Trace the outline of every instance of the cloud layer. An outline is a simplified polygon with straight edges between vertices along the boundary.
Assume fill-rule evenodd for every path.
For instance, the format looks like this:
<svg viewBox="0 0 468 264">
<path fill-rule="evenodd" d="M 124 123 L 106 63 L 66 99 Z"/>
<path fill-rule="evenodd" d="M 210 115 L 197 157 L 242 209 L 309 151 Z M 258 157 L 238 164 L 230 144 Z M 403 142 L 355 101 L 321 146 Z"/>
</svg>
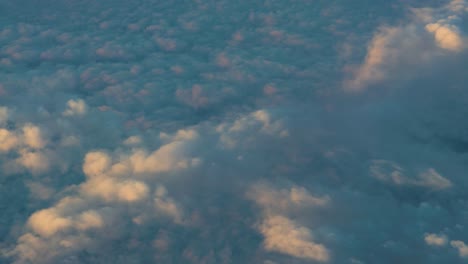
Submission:
<svg viewBox="0 0 468 264">
<path fill-rule="evenodd" d="M 133 1 L 45 1 L 38 3 L 26 0 L 0 4 L 0 154 L 0 263 L 30 264 L 71 263 L 464 263 L 468 257 L 468 231 L 465 225 L 468 209 L 466 180 L 468 144 L 466 75 L 468 3 L 464 0 L 438 1 L 379 1 L 350 3 L 346 1 L 248 1 L 189 1 L 175 2 Z"/>
</svg>

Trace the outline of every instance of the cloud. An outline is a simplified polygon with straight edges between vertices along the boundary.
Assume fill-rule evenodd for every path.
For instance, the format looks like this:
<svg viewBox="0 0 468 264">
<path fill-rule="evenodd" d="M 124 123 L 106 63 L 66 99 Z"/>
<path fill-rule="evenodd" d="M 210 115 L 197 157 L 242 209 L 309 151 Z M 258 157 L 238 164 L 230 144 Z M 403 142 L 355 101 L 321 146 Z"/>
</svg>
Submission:
<svg viewBox="0 0 468 264">
<path fill-rule="evenodd" d="M 44 237 L 49 237 L 60 231 L 68 228 L 72 225 L 72 221 L 57 214 L 56 210 L 52 209 L 45 209 L 35 213 L 29 218 L 28 222 L 34 232 Z"/>
<path fill-rule="evenodd" d="M 367 47 L 367 52 L 363 63 L 359 66 L 353 69 L 351 78 L 345 81 L 344 88 L 349 91 L 361 91 L 369 87 L 385 80 L 390 80 L 394 76 L 405 77 L 405 72 L 400 69 L 407 66 L 410 71 L 409 65 L 420 67 L 425 64 L 432 63 L 431 61 L 444 55 L 427 42 L 427 37 L 424 33 L 430 33 L 436 46 L 449 52 L 460 52 L 466 48 L 465 37 L 460 33 L 459 24 L 459 16 L 465 12 L 464 6 L 466 5 L 464 1 L 455 0 L 444 6 L 437 8 L 415 8 L 411 9 L 414 15 L 408 18 L 408 22 L 400 26 L 384 26 L 375 32 Z"/>
<path fill-rule="evenodd" d="M 24 141 L 27 146 L 34 149 L 39 149 L 43 148 L 46 144 L 46 140 L 43 138 L 43 134 L 40 128 L 31 124 L 27 124 L 22 128 L 24 139 Z"/>
<path fill-rule="evenodd" d="M 424 237 L 424 239 L 427 244 L 431 246 L 436 246 L 438 247 L 443 246 L 447 244 L 447 237 L 443 235 L 434 234 L 430 233 L 432 234 L 426 234 Z"/>
<path fill-rule="evenodd" d="M 187 150 L 187 142 L 174 141 L 163 146 L 158 150 L 148 154 L 141 150 L 134 152 L 130 158 L 131 163 L 134 171 L 139 174 L 164 172 L 169 171 L 175 169 L 183 169 L 197 164 L 198 162 L 197 158 L 191 159 L 184 159 L 185 153 Z"/>
<path fill-rule="evenodd" d="M 330 254 L 324 245 L 314 242 L 312 238 L 311 232 L 308 228 L 298 225 L 286 216 L 293 211 L 325 206 L 329 203 L 329 198 L 319 198 L 311 196 L 304 188 L 293 187 L 289 190 L 285 189 L 279 190 L 274 189 L 272 186 L 265 183 L 257 183 L 246 195 L 251 199 L 263 210 L 263 214 L 261 222 L 258 227 L 258 229 L 264 237 L 263 245 L 265 250 L 270 251 L 274 251 L 300 258 L 309 259 L 324 262 L 329 260 Z"/>
<path fill-rule="evenodd" d="M 394 39 L 406 33 L 404 30 L 397 28 L 390 28 L 386 27 L 381 29 L 373 38 L 368 46 L 367 53 L 364 63 L 358 68 L 352 80 L 349 81 L 346 85 L 351 90 L 359 90 L 368 85 L 383 80 L 385 77 L 385 64 L 390 63 L 394 60 L 397 55 L 398 50 L 392 47 Z M 411 41 L 411 32 L 408 37 Z"/>
<path fill-rule="evenodd" d="M 155 191 L 155 195 L 154 204 L 157 211 L 163 213 L 161 214 L 166 215 L 173 219 L 175 223 L 182 223 L 183 219 L 183 213 L 180 207 L 174 200 L 169 197 L 168 197 L 166 188 L 162 186 L 158 186 L 156 190 Z"/>
<path fill-rule="evenodd" d="M 463 40 L 459 33 L 458 34 L 458 29 L 452 26 L 448 25 L 448 26 L 436 23 L 426 24 L 425 28 L 427 31 L 433 33 L 437 44 L 440 47 L 452 51 L 460 51 L 464 48 Z"/>
<path fill-rule="evenodd" d="M 45 172 L 49 169 L 50 163 L 49 159 L 48 158 L 45 153 L 39 152 L 32 152 L 25 150 L 20 150 L 19 153 L 20 153 L 20 157 L 16 160 L 18 164 L 22 165 L 24 167 L 33 173 L 41 173 Z"/>
<path fill-rule="evenodd" d="M 265 237 L 264 246 L 266 250 L 272 251 L 276 251 L 294 256 L 300 258 L 315 260 L 322 262 L 329 260 L 329 254 L 327 250 L 323 245 L 312 242 L 310 236 L 310 231 L 306 228 L 297 226 L 290 220 L 281 216 L 275 216 L 266 219 L 260 226 L 259 229 Z"/>
<path fill-rule="evenodd" d="M 22 1 L 1 1 L 0 60 L 0 211 L 0 263 L 30 264 L 79 263 L 365 263 L 463 263 L 457 251 L 466 246 L 460 243 L 466 235 L 466 155 L 468 148 L 466 73 L 466 1 L 424 1 L 323 1 L 319 9 L 315 3 L 292 4 L 285 0 L 262 2 L 205 1 L 183 2 L 177 5 L 146 0 L 138 1 L 91 1 L 57 2 L 51 7 L 38 2 L 31 11 Z"/>
<path fill-rule="evenodd" d="M 86 154 L 85 159 L 84 157 L 83 172 L 89 177 L 93 177 L 101 175 L 110 167 L 111 163 L 111 159 L 108 154 L 105 153 L 100 151 L 94 151 Z"/>
<path fill-rule="evenodd" d="M 426 171 L 418 174 L 415 178 L 411 178 L 405 175 L 405 170 L 396 164 L 392 162 L 383 160 L 374 160 L 369 168 L 371 175 L 379 180 L 386 182 L 390 182 L 397 185 L 410 185 L 419 186 L 436 190 L 441 190 L 446 189 L 452 187 L 452 183 L 447 179 L 440 175 L 437 171 L 432 168 L 430 168 Z"/>
<path fill-rule="evenodd" d="M 245 116 L 241 117 L 230 123 L 226 122 L 217 126 L 216 131 L 221 134 L 220 143 L 227 148 L 235 148 L 239 143 L 247 144 L 254 139 L 249 138 L 247 134 L 252 134 L 252 130 L 256 130 L 259 133 L 279 137 L 288 137 L 288 130 L 283 125 L 283 121 L 275 118 L 266 110 L 258 110 Z"/>
<path fill-rule="evenodd" d="M 25 169 L 36 175 L 43 173 L 49 170 L 51 166 L 51 162 L 50 157 L 54 155 L 51 151 L 45 148 L 48 142 L 43 133 L 39 127 L 30 123 L 25 123 L 21 129 L 11 130 L 0 128 L 0 152 L 7 153 L 12 152 L 6 157 L 11 157 L 5 160 L 3 164 L 4 173 L 7 174 L 17 173 Z"/>
<path fill-rule="evenodd" d="M 103 230 L 113 227 L 111 223 L 118 222 L 122 223 L 130 220 L 137 225 L 146 225 L 156 220 L 168 219 L 177 224 L 184 224 L 184 214 L 180 205 L 171 197 L 165 187 L 151 178 L 140 178 L 146 174 L 162 173 L 174 170 L 186 169 L 195 164 L 185 162 L 185 149 L 196 138 L 183 131 L 179 131 L 173 135 L 167 135 L 171 140 L 166 139 L 166 143 L 149 155 L 140 149 L 126 155 L 119 155 L 96 150 L 88 152 L 84 158 L 82 169 L 87 180 L 71 190 L 70 194 L 62 198 L 54 205 L 48 208 L 35 211 L 28 219 L 29 232 L 20 237 L 14 253 L 20 261 L 31 261 L 34 257 L 38 263 L 47 263 L 55 260 L 70 252 L 76 252 L 84 248 L 91 247 L 95 242 L 90 230 Z M 131 213 L 124 210 L 129 203 L 138 208 Z M 38 244 L 47 244 L 47 247 L 39 247 Z M 28 157 L 28 162 L 33 162 L 34 158 Z"/>
<path fill-rule="evenodd" d="M 141 139 L 139 136 L 132 136 L 128 138 L 124 141 L 125 146 L 126 145 L 136 145 L 140 144 L 142 140 Z"/>
<path fill-rule="evenodd" d="M 454 240 L 450 242 L 450 244 L 452 247 L 457 249 L 460 257 L 464 258 L 468 257 L 468 246 L 462 241 L 456 240 Z"/>
<path fill-rule="evenodd" d="M 80 99 L 76 100 L 69 100 L 67 103 L 67 107 L 68 107 L 63 113 L 64 116 L 74 116 L 78 115 L 78 116 L 86 114 L 87 110 L 87 106 L 84 100 Z"/>
<path fill-rule="evenodd" d="M 452 183 L 447 179 L 442 176 L 433 169 L 432 168 L 423 173 L 418 175 L 418 178 L 421 179 L 415 183 L 418 185 L 435 189 L 444 189 L 452 187 Z"/>
<path fill-rule="evenodd" d="M 13 133 L 6 129 L 0 128 L 0 151 L 5 152 L 7 152 L 15 148 L 17 145 L 19 141 L 18 137 Z"/>
<path fill-rule="evenodd" d="M 248 193 L 247 196 L 252 199 L 265 210 L 272 213 L 285 212 L 291 210 L 307 208 L 308 207 L 325 206 L 329 203 L 330 197 L 313 197 L 304 187 L 293 187 L 289 189 L 285 189 L 275 190 L 270 184 L 264 183 L 260 183 L 255 185 L 254 185 Z"/>
</svg>

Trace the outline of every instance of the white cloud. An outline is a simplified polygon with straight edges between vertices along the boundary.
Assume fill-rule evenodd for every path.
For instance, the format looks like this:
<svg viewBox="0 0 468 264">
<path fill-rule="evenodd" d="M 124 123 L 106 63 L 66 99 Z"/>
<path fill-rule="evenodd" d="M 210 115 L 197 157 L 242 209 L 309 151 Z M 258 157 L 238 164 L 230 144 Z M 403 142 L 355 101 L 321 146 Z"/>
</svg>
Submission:
<svg viewBox="0 0 468 264">
<path fill-rule="evenodd" d="M 468 258 L 468 245 L 467 245 L 462 241 L 456 240 L 452 240 L 450 243 L 451 246 L 457 249 L 458 249 L 459 256 L 463 258 Z"/>
<path fill-rule="evenodd" d="M 109 155 L 103 152 L 99 151 L 93 151 L 95 152 L 90 152 L 86 154 L 85 159 L 84 157 L 83 172 L 89 177 L 93 177 L 101 175 L 110 167 L 111 163 L 111 159 Z"/>
<path fill-rule="evenodd" d="M 79 215 L 76 221 L 77 228 L 81 230 L 87 230 L 93 228 L 99 228 L 103 226 L 104 225 L 104 221 L 102 217 L 97 211 L 93 210 L 89 210 L 84 212 Z"/>
<path fill-rule="evenodd" d="M 434 169 L 430 168 L 423 172 L 418 174 L 414 177 L 406 176 L 407 172 L 401 167 L 397 164 L 393 162 L 384 160 L 374 160 L 370 166 L 369 170 L 372 176 L 380 181 L 392 183 L 396 185 L 408 185 L 419 186 L 435 190 L 443 190 L 452 187 L 451 181 L 446 178 L 442 176 Z"/>
<path fill-rule="evenodd" d="M 199 136 L 197 132 L 193 129 L 180 129 L 172 136 L 165 133 L 164 132 L 160 133 L 160 138 L 166 142 L 173 141 L 183 141 L 194 140 L 198 138 Z"/>
<path fill-rule="evenodd" d="M 30 147 L 34 149 L 40 149 L 46 146 L 46 141 L 43 137 L 43 134 L 40 128 L 37 126 L 30 124 L 26 124 L 22 129 L 25 144 Z"/>
<path fill-rule="evenodd" d="M 111 177 L 113 176 L 101 175 L 103 176 L 92 178 L 81 185 L 82 192 L 87 196 L 100 198 L 108 202 L 115 201 L 132 202 L 136 202 L 141 201 L 147 198 L 149 191 L 149 189 L 145 183 L 138 181 L 128 179 L 124 180 L 118 180 Z"/>
<path fill-rule="evenodd" d="M 137 174 L 159 173 L 166 172 L 176 169 L 185 169 L 197 164 L 196 159 L 186 158 L 189 147 L 188 141 L 174 141 L 160 147 L 159 149 L 149 154 L 148 154 L 143 150 L 136 150 L 129 158 L 133 171 Z"/>
<path fill-rule="evenodd" d="M 0 151 L 3 152 L 7 152 L 13 149 L 18 145 L 19 141 L 18 137 L 12 132 L 6 129 L 0 128 Z"/>
<path fill-rule="evenodd" d="M 50 164 L 50 162 L 48 158 L 44 153 L 36 151 L 20 150 L 19 153 L 20 153 L 20 157 L 15 161 L 30 171 L 34 174 L 46 172 L 49 168 Z"/>
<path fill-rule="evenodd" d="M 124 141 L 125 146 L 126 145 L 132 146 L 140 144 L 142 140 L 141 139 L 139 136 L 132 136 L 128 138 Z"/>
<path fill-rule="evenodd" d="M 28 223 L 32 230 L 38 234 L 44 237 L 49 237 L 62 230 L 67 229 L 72 226 L 72 222 L 70 219 L 60 216 L 56 209 L 47 209 L 41 210 L 35 213 L 29 218 Z"/>
<path fill-rule="evenodd" d="M 247 194 L 247 197 L 253 200 L 262 210 L 262 218 L 261 223 L 258 228 L 264 237 L 264 248 L 268 251 L 274 251 L 300 258 L 309 259 L 323 262 L 330 260 L 329 251 L 321 244 L 316 243 L 312 239 L 311 232 L 308 228 L 297 225 L 294 221 L 288 218 L 287 215 L 295 211 L 300 211 L 309 210 L 315 207 L 322 207 L 328 205 L 329 201 L 328 197 L 322 198 L 312 197 L 305 188 L 297 187 L 292 187 L 290 190 L 284 189 L 277 190 L 267 183 L 258 183 L 251 188 Z"/>
<path fill-rule="evenodd" d="M 429 233 L 431 234 L 425 234 L 424 239 L 426 243 L 427 244 L 431 246 L 443 246 L 447 244 L 447 238 L 445 235 L 441 235 L 435 234 Z"/>
<path fill-rule="evenodd" d="M 369 86 L 391 78 L 397 75 L 400 80 L 405 76 L 404 70 L 400 69 L 400 66 L 412 65 L 421 66 L 426 64 L 440 55 L 438 51 L 428 44 L 425 36 L 424 31 L 432 35 L 435 45 L 444 50 L 451 52 L 459 52 L 465 49 L 466 45 L 465 37 L 461 35 L 457 22 L 458 18 L 457 16 L 464 12 L 465 1 L 454 0 L 447 5 L 439 8 L 412 8 L 414 17 L 410 17 L 408 22 L 401 26 L 385 26 L 380 28 L 374 35 L 367 47 L 367 52 L 363 63 L 353 70 L 352 77 L 345 81 L 344 85 L 346 90 L 355 92 L 364 90 Z M 409 68 L 406 70 L 415 70 Z"/>
<path fill-rule="evenodd" d="M 23 260 L 16 262 L 19 263 L 24 263 L 29 260 L 30 261 L 39 260 L 45 257 L 45 256 L 49 251 L 48 245 L 40 238 L 30 233 L 27 233 L 18 238 L 18 245 L 15 249 L 15 253 L 22 257 Z"/>
<path fill-rule="evenodd" d="M 145 199 L 148 195 L 149 189 L 144 183 L 136 181 L 126 181 L 122 183 L 121 183 L 117 192 L 118 192 L 118 198 L 123 201 L 129 202 L 133 202 Z"/>
<path fill-rule="evenodd" d="M 9 151 L 15 149 L 19 151 L 22 149 L 27 148 L 34 151 L 42 149 L 46 146 L 47 140 L 44 136 L 44 134 L 39 127 L 30 123 L 25 123 L 27 124 L 23 125 L 20 131 L 13 131 L 2 128 L 0 128 L 0 141 L 3 151 Z"/>
<path fill-rule="evenodd" d="M 80 99 L 76 99 L 78 100 L 69 100 L 67 103 L 67 107 L 68 107 L 63 113 L 64 116 L 81 116 L 86 114 L 87 110 L 87 106 L 84 100 Z"/>
<path fill-rule="evenodd" d="M 53 154 L 50 150 L 45 148 L 47 144 L 47 139 L 45 139 L 44 134 L 39 127 L 30 123 L 26 123 L 21 128 L 21 130 L 15 130 L 11 131 L 0 127 L 0 152 L 14 152 L 17 157 L 13 159 L 7 158 L 3 164 L 4 172 L 8 174 L 22 171 L 24 168 L 34 174 L 44 173 L 50 169 L 52 162 L 49 158 L 53 156 Z"/>
<path fill-rule="evenodd" d="M 192 159 L 186 156 L 189 145 L 195 138 L 190 133 L 180 132 L 167 136 L 174 141 L 168 141 L 158 149 L 148 155 L 141 149 L 125 154 L 119 152 L 109 153 L 102 151 L 91 151 L 85 154 L 82 168 L 86 177 L 86 181 L 70 190 L 69 194 L 49 208 L 40 210 L 33 213 L 28 220 L 28 226 L 31 233 L 26 233 L 23 239 L 19 239 L 15 252 L 19 253 L 21 258 L 25 260 L 42 255 L 38 258 L 39 263 L 46 263 L 62 254 L 90 246 L 94 243 L 90 230 L 102 230 L 107 228 L 110 223 L 120 222 L 123 217 L 139 225 L 144 225 L 159 219 L 168 219 L 177 224 L 184 224 L 184 216 L 182 208 L 177 201 L 169 196 L 167 189 L 150 178 L 138 179 L 144 173 L 160 173 L 187 168 L 192 165 Z M 25 153 L 28 157 L 27 162 L 35 165 L 35 160 L 30 155 L 39 155 L 38 151 Z M 129 204 L 139 209 L 130 211 L 126 209 Z M 48 247 L 39 247 L 35 244 L 39 240 Z M 46 191 L 36 185 L 31 186 L 41 192 Z"/>
<path fill-rule="evenodd" d="M 182 223 L 183 219 L 183 213 L 181 209 L 174 200 L 167 196 L 167 191 L 163 186 L 159 186 L 156 188 L 155 195 L 154 204 L 157 211 L 158 212 L 168 216 L 174 220 L 174 222 L 178 223 Z"/>
<path fill-rule="evenodd" d="M 311 238 L 310 230 L 304 227 L 297 226 L 293 221 L 282 216 L 274 216 L 266 218 L 260 226 L 260 232 L 265 236 L 264 246 L 267 251 L 275 251 L 296 257 L 314 260 L 322 262 L 328 261 L 330 257 L 327 249 L 321 244 L 314 243 Z"/>
<path fill-rule="evenodd" d="M 452 0 L 447 6 L 448 9 L 452 11 L 457 13 L 468 12 L 468 7 L 466 1 L 467 0 Z"/>
<path fill-rule="evenodd" d="M 452 183 L 447 179 L 442 176 L 436 171 L 432 168 L 431 168 L 426 171 L 418 175 L 419 180 L 415 182 L 415 184 L 434 189 L 444 189 L 452 187 Z"/>
<path fill-rule="evenodd" d="M 232 123 L 228 122 L 223 123 L 217 126 L 216 130 L 220 135 L 220 143 L 227 148 L 233 148 L 238 147 L 242 142 L 242 145 L 247 144 L 254 140 L 254 137 L 258 135 L 268 135 L 283 138 L 288 136 L 289 131 L 285 128 L 282 120 L 274 117 L 266 110 L 262 109 L 263 110 L 258 110 L 235 120 Z"/>
<path fill-rule="evenodd" d="M 388 63 L 392 63 L 396 58 L 398 50 L 393 47 L 395 39 L 401 36 L 399 35 L 405 34 L 404 30 L 397 28 L 384 27 L 374 36 L 367 48 L 367 54 L 363 63 L 356 71 L 352 79 L 346 83 L 346 88 L 352 91 L 358 91 L 364 88 L 368 85 L 384 79 L 386 74 L 385 69 L 385 65 Z"/>
<path fill-rule="evenodd" d="M 442 25 L 438 23 L 432 23 L 425 26 L 426 30 L 434 34 L 434 37 L 438 46 L 444 49 L 452 51 L 461 51 L 464 47 L 463 39 L 457 31 L 457 28 L 450 25 Z"/>
<path fill-rule="evenodd" d="M 252 187 L 247 194 L 248 197 L 253 200 L 266 211 L 278 213 L 296 209 L 302 210 L 303 208 L 310 207 L 319 207 L 328 205 L 330 201 L 329 197 L 313 197 L 305 188 L 299 187 L 293 187 L 289 189 L 282 189 L 278 190 L 265 183 L 259 183 Z"/>
</svg>

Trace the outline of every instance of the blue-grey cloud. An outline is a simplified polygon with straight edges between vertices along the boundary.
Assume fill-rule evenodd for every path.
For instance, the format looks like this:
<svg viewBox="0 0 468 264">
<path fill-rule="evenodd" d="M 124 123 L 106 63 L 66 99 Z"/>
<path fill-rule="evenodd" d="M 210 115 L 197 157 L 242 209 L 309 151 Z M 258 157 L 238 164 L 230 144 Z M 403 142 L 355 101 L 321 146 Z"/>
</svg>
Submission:
<svg viewBox="0 0 468 264">
<path fill-rule="evenodd" d="M 468 147 L 466 73 L 468 3 L 463 0 L 431 1 L 314 1 L 254 1 L 244 2 L 222 1 L 90 1 L 23 0 L 0 4 L 0 147 L 0 263 L 358 263 L 464 263 L 468 255 L 466 176 Z"/>
</svg>

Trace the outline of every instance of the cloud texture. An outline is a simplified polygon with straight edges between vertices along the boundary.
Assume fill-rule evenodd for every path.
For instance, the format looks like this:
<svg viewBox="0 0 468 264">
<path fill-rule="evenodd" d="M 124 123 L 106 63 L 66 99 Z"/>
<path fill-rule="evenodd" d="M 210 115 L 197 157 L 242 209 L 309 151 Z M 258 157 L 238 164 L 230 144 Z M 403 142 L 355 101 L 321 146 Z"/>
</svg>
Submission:
<svg viewBox="0 0 468 264">
<path fill-rule="evenodd" d="M 229 1 L 40 1 L 23 0 L 0 3 L 0 231 L 0 263 L 22 264 L 87 263 L 361 263 L 464 263 L 468 257 L 468 204 L 466 172 L 468 147 L 467 34 L 468 3 L 464 0 L 430 1 Z"/>
</svg>

